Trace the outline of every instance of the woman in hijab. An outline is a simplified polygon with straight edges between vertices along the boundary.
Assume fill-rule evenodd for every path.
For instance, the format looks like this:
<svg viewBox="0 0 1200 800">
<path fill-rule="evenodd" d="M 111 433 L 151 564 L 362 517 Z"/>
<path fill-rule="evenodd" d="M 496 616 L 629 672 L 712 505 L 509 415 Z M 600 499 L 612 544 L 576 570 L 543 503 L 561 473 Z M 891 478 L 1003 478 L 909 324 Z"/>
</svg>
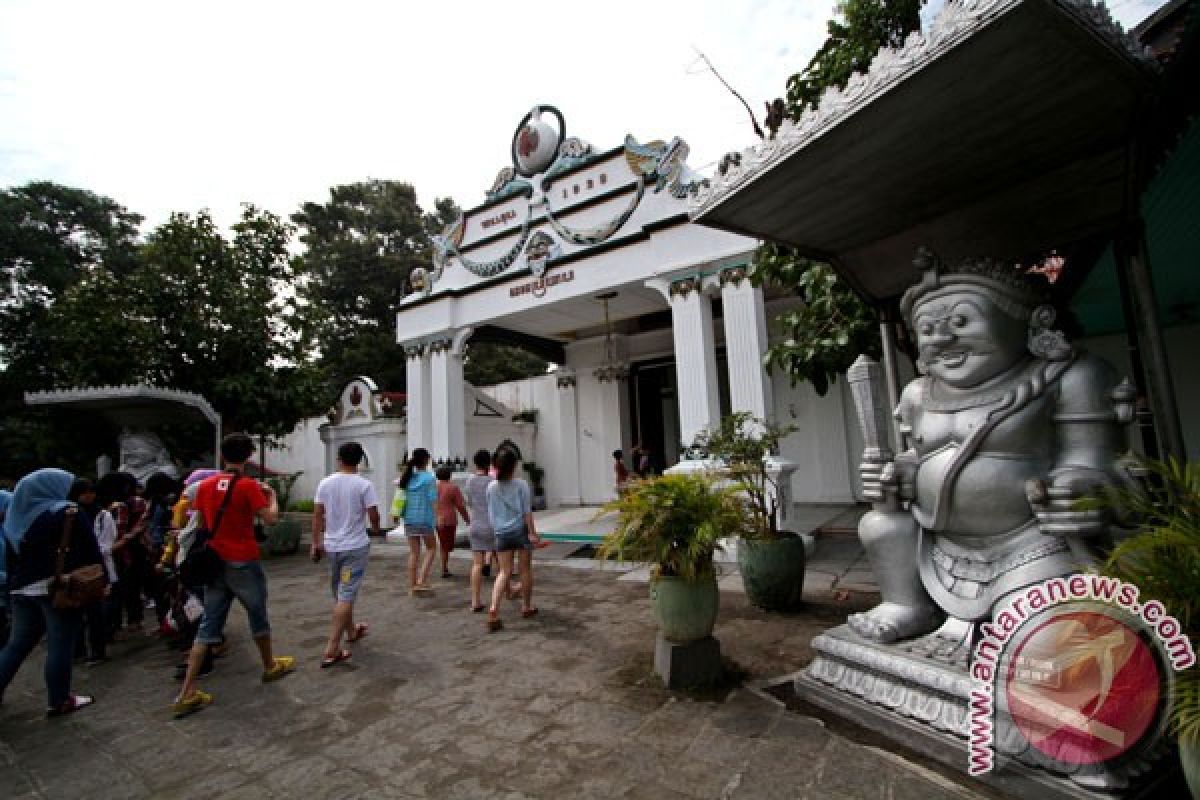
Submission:
<svg viewBox="0 0 1200 800">
<path fill-rule="evenodd" d="M 8 599 L 7 576 L 7 551 L 3 526 L 4 520 L 12 498 L 12 491 L 6 490 L 0 490 L 0 649 L 6 644 L 9 638 L 10 622 L 10 604 Z"/>
<path fill-rule="evenodd" d="M 81 616 L 80 611 L 55 609 L 50 600 L 50 585 L 56 572 L 56 555 L 62 536 L 73 475 L 60 469 L 40 469 L 18 481 L 4 524 L 9 568 L 8 578 L 13 617 L 12 630 L 8 644 L 0 652 L 0 698 L 26 658 L 46 633 L 47 651 L 44 673 L 48 697 L 47 716 L 53 717 L 71 713 L 94 702 L 94 697 L 71 694 L 72 655 Z M 81 515 L 75 515 L 62 571 L 66 573 L 86 565 L 103 563 L 94 534 Z"/>
</svg>

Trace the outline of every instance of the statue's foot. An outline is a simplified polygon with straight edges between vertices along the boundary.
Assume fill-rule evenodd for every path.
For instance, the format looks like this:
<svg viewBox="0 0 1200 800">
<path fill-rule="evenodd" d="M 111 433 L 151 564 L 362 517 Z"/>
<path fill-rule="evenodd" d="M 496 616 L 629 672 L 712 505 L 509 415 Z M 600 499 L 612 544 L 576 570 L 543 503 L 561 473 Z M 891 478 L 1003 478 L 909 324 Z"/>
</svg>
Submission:
<svg viewBox="0 0 1200 800">
<path fill-rule="evenodd" d="M 942 622 L 942 617 L 936 609 L 928 606 L 909 606 L 888 602 L 884 602 L 869 611 L 850 615 L 847 621 L 853 631 L 864 638 L 881 643 L 890 643 L 929 632 L 937 628 Z"/>
<path fill-rule="evenodd" d="M 951 617 L 948 617 L 943 625 L 937 630 L 907 643 L 906 648 L 909 652 L 951 664 L 965 666 L 969 660 L 971 623 Z"/>
</svg>

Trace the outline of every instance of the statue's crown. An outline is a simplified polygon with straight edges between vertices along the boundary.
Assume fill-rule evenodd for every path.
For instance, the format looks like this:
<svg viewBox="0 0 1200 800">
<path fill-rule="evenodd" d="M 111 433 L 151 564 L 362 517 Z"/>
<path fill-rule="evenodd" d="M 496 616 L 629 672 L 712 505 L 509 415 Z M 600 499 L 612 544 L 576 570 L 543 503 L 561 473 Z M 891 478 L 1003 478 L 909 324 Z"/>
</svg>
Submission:
<svg viewBox="0 0 1200 800">
<path fill-rule="evenodd" d="M 953 265 L 946 265 L 929 249 L 920 247 L 913 262 L 921 273 L 921 280 L 902 295 L 900 306 L 904 318 L 910 322 L 913 309 L 924 297 L 936 291 L 961 285 L 965 288 L 984 289 L 1002 308 L 1015 316 L 1027 317 L 1034 308 L 1050 302 L 1048 284 L 1043 276 L 1025 272 L 1019 266 L 989 258 L 970 258 Z"/>
</svg>

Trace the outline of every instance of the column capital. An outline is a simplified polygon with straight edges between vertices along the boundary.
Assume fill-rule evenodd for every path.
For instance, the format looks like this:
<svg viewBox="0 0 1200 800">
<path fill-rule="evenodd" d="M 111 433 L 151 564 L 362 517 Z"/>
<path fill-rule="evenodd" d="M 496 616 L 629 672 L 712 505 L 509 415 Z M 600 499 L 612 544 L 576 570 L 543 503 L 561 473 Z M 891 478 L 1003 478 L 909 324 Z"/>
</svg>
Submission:
<svg viewBox="0 0 1200 800">
<path fill-rule="evenodd" d="M 746 265 L 735 265 L 721 269 L 718 275 L 720 287 L 724 290 L 727 286 L 738 287 L 749 278 L 750 271 Z"/>
<path fill-rule="evenodd" d="M 669 298 L 679 297 L 686 298 L 693 292 L 701 292 L 703 289 L 703 277 L 698 275 L 684 277 L 671 281 L 668 288 Z"/>
<path fill-rule="evenodd" d="M 426 348 L 424 344 L 417 342 L 403 345 L 403 348 L 406 358 L 411 359 L 420 359 L 425 353 Z"/>
<path fill-rule="evenodd" d="M 574 370 L 566 369 L 561 369 L 555 372 L 557 389 L 574 389 L 577 384 L 577 376 Z"/>
</svg>

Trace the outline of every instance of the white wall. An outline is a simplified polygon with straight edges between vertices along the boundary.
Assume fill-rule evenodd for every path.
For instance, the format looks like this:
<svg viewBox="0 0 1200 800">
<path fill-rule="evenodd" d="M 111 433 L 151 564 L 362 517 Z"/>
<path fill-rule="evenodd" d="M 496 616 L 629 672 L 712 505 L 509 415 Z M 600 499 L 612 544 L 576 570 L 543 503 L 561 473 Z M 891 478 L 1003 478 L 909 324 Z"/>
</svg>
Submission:
<svg viewBox="0 0 1200 800">
<path fill-rule="evenodd" d="M 302 472 L 291 492 L 291 500 L 312 499 L 318 482 L 327 474 L 325 448 L 320 436 L 320 426 L 329 424 L 327 418 L 323 416 L 308 419 L 299 423 L 293 431 L 283 438 L 280 448 L 269 447 L 266 456 L 266 467 L 270 470 L 287 473 Z"/>
<path fill-rule="evenodd" d="M 792 479 L 792 500 L 797 503 L 840 503 L 855 502 L 859 493 L 857 468 L 863 445 L 853 406 L 844 377 L 840 377 L 822 398 L 806 383 L 791 387 L 787 375 L 777 374 L 772 377 L 775 413 L 777 423 L 794 425 L 798 428 L 784 440 L 780 454 L 798 465 Z"/>
</svg>

